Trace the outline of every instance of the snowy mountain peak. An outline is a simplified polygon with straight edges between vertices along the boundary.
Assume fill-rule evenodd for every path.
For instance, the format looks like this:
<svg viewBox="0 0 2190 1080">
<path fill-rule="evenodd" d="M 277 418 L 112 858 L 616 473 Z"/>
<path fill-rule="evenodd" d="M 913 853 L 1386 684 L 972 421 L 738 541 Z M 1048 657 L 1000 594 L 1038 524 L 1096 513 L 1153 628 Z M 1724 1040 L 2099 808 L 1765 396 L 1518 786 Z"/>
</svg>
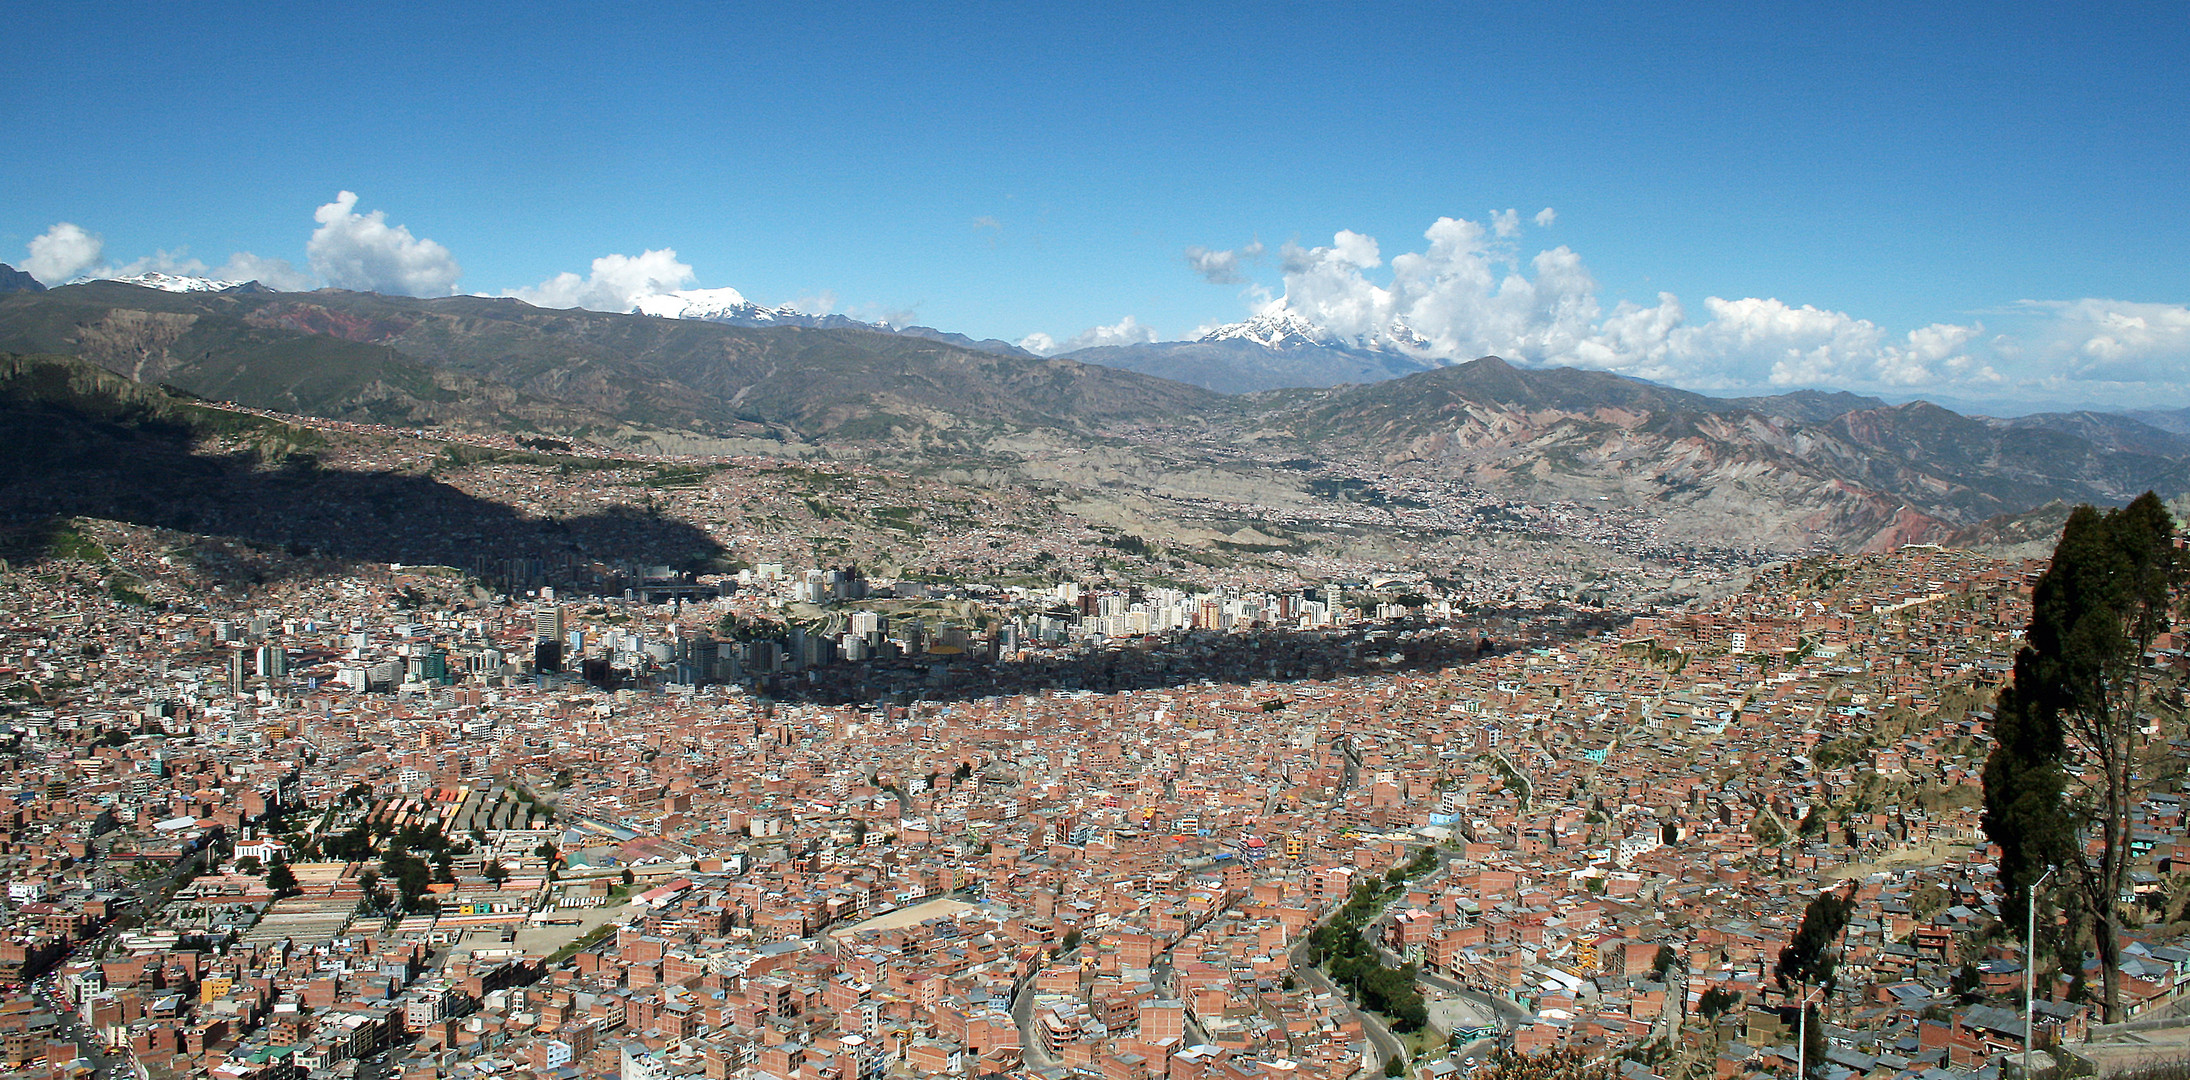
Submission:
<svg viewBox="0 0 2190 1080">
<path fill-rule="evenodd" d="M 694 319 L 706 320 L 737 317 L 761 310 L 734 288 L 724 288 L 684 290 L 642 297 L 636 301 L 632 310 L 638 313 L 663 318 Z"/>
<path fill-rule="evenodd" d="M 654 317 L 712 322 L 743 327 L 803 327 L 834 330 L 853 330 L 898 334 L 986 352 L 1008 355 L 1031 355 L 1004 341 L 979 340 L 920 326 L 896 327 L 887 322 L 866 322 L 838 314 L 816 314 L 804 312 L 789 304 L 766 309 L 745 299 L 735 288 L 723 288 L 674 291 L 639 298 L 630 311 Z"/>
<path fill-rule="evenodd" d="M 748 300 L 735 288 L 724 288 L 684 290 L 643 297 L 635 301 L 632 311 L 654 317 L 706 321 L 748 326 L 788 325 L 793 326 L 866 326 L 840 316 L 818 315 L 802 312 L 788 304 L 766 309 Z"/>
<path fill-rule="evenodd" d="M 256 281 L 220 280 L 195 276 L 175 275 L 154 271 L 145 273 L 100 279 L 87 277 L 74 280 L 69 284 L 80 284 L 95 280 L 107 280 L 178 293 L 248 291 L 268 290 Z"/>
<path fill-rule="evenodd" d="M 1403 348 L 1413 350 L 1426 350 L 1432 347 L 1433 343 L 1402 322 L 1395 322 L 1383 332 L 1383 336 Z"/>
<path fill-rule="evenodd" d="M 1221 326 L 1200 336 L 1196 343 L 1210 343 L 1226 341 L 1246 341 L 1276 350 L 1319 348 L 1412 354 L 1429 348 L 1431 343 L 1403 322 L 1395 321 L 1385 329 L 1354 337 L 1341 335 L 1287 308 L 1275 307 L 1259 313 L 1245 321 Z"/>
<path fill-rule="evenodd" d="M 1204 334 L 1196 340 L 1200 343 L 1241 340 L 1276 349 L 1324 346 L 1334 343 L 1335 336 L 1330 331 L 1287 309 L 1277 308 L 1259 313 L 1245 321 L 1221 326 Z"/>
</svg>

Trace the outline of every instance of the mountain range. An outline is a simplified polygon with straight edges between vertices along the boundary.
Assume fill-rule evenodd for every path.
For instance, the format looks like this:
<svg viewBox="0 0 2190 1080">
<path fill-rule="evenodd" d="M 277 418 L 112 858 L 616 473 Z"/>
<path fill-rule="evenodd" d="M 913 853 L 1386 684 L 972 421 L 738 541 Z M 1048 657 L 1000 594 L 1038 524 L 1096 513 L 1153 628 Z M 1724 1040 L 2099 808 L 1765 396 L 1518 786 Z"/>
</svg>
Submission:
<svg viewBox="0 0 2190 1080">
<path fill-rule="evenodd" d="M 1939 539 L 1984 521 L 2052 501 L 2120 503 L 2149 488 L 2170 495 L 2190 490 L 2190 443 L 2129 418 L 2073 413 L 1998 420 L 1970 417 L 1921 401 L 1896 406 L 1850 394 L 1803 392 L 1766 398 L 1718 399 L 1601 372 L 1566 368 L 1524 369 L 1488 358 L 1367 386 L 1264 394 L 1265 423 L 1292 443 L 1342 448 L 1373 457 L 1387 470 L 1445 476 L 1539 501 L 1583 500 L 1658 507 L 1687 540 L 1725 545 L 1878 547 Z"/>
<path fill-rule="evenodd" d="M 1260 313 L 1250 319 L 1205 331 L 1193 340 L 1088 348 L 1064 354 L 1071 359 L 1113 366 L 1233 394 L 1273 389 L 1371 383 L 1437 368 L 1438 362 L 1423 358 L 1426 343 L 1401 323 L 1359 341 L 1350 341 L 1282 307 Z"/>
<path fill-rule="evenodd" d="M 96 281 L 39 292 L 0 295 L 0 351 L 80 356 L 133 379 L 264 409 L 404 425 L 486 429 L 540 429 L 600 437 L 637 430 L 804 440 L 824 436 L 845 440 L 888 435 L 893 428 L 923 432 L 1032 426 L 1076 430 L 1104 422 L 1193 412 L 1219 397 L 1209 391 L 1074 361 L 990 352 L 915 335 L 821 326 L 747 326 L 704 320 L 538 308 L 519 300 L 465 296 L 423 299 L 333 290 L 289 294 L 245 289 L 176 291 L 111 281 Z"/>
<path fill-rule="evenodd" d="M 702 321 L 734 326 L 755 327 L 791 326 L 830 329 L 848 329 L 908 336 L 1001 355 L 1032 357 L 1036 355 L 1013 344 L 995 339 L 976 340 L 967 336 L 918 325 L 899 327 L 884 323 L 870 323 L 835 314 L 805 313 L 788 304 L 768 309 L 745 299 L 742 294 L 732 288 L 663 292 L 637 299 L 631 308 L 632 312 L 662 318 Z"/>
<path fill-rule="evenodd" d="M 1359 383 L 1227 393 L 1126 368 L 863 325 L 753 305 L 731 290 L 692 291 L 627 314 L 539 308 L 507 297 L 406 298 L 337 290 L 285 294 L 232 282 L 215 289 L 100 281 L 0 295 L 0 352 L 75 356 L 137 382 L 265 409 L 411 427 L 550 433 L 611 448 L 722 445 L 779 452 L 880 454 L 1060 489 L 1059 498 L 1101 497 L 1201 515 L 1220 531 L 1264 527 L 1270 507 L 1311 505 L 1352 484 L 1442 483 L 1532 502 L 1647 511 L 1668 542 L 1773 550 L 1874 547 L 1950 538 L 2049 503 L 2119 503 L 2148 488 L 2170 497 L 2190 491 L 2190 434 L 2130 415 L 2075 412 L 1995 420 L 1826 390 L 1747 398 L 1714 398 L 1595 370 L 1519 368 L 1495 357 L 1425 370 L 1402 336 L 1335 346 L 1312 326 L 1279 317 L 1210 333 L 1192 344 L 1210 362 L 1319 364 L 1335 348 L 1367 374 Z M 1343 485 L 1326 469 L 1351 469 Z"/>
</svg>

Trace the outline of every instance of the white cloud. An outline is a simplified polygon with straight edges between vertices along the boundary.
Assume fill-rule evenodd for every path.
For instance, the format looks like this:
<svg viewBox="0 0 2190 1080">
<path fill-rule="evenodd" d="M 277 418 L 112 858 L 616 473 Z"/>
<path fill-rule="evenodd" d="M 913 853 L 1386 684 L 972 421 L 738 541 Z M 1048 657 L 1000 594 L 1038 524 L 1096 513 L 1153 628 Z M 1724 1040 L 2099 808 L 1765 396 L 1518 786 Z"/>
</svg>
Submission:
<svg viewBox="0 0 2190 1080">
<path fill-rule="evenodd" d="M 505 291 L 504 295 L 516 297 L 543 308 L 580 308 L 610 312 L 629 312 L 640 298 L 687 288 L 697 280 L 692 267 L 679 261 L 674 249 L 645 250 L 639 257 L 613 253 L 593 260 L 587 277 L 566 271 L 535 286 Z"/>
<path fill-rule="evenodd" d="M 98 262 L 103 250 L 103 239 L 71 223 L 61 221 L 27 243 L 28 257 L 21 268 L 48 286 L 64 284 Z"/>
<path fill-rule="evenodd" d="M 1964 355 L 1960 351 L 1984 329 L 1979 325 L 1933 324 L 1897 339 L 1871 321 L 1807 305 L 1796 307 L 1771 298 L 1723 299 L 1711 296 L 1704 302 L 1711 321 L 1673 337 L 1675 358 L 1694 365 L 1733 366 L 1748 373 L 1766 365 L 1767 381 L 1775 386 L 1857 385 L 1896 388 L 1922 387 L 1943 381 L 1937 366 Z"/>
<path fill-rule="evenodd" d="M 1550 207 L 1546 207 L 1534 215 L 1532 221 L 1539 227 L 1549 227 L 1555 223 L 1557 215 L 1554 209 Z"/>
<path fill-rule="evenodd" d="M 293 291 L 315 287 L 316 281 L 286 260 L 262 258 L 247 252 L 234 253 L 220 268 L 209 268 L 202 260 L 189 256 L 187 249 L 160 250 L 119 265 L 98 265 L 104 247 L 102 239 L 72 224 L 60 223 L 32 241 L 24 269 L 50 285 L 80 278 L 108 279 L 154 273 L 182 276 L 199 276 L 217 280 L 258 281 L 274 289 Z"/>
<path fill-rule="evenodd" d="M 1427 250 L 1393 255 L 1388 285 L 1372 282 L 1364 272 L 1381 264 L 1379 245 L 1373 238 L 1350 232 L 1338 233 L 1329 247 L 1286 248 L 1285 295 L 1265 308 L 1287 308 L 1347 338 L 1364 339 L 1402 323 L 1427 340 L 1430 355 L 1462 360 L 1493 353 L 1526 360 L 1565 354 L 1591 333 L 1598 315 L 1594 281 L 1578 256 L 1564 246 L 1540 253 L 1528 264 L 1537 277 L 1527 278 L 1493 228 L 1462 219 L 1441 218 L 1426 231 Z"/>
<path fill-rule="evenodd" d="M 313 217 L 319 224 L 306 245 L 311 269 L 334 287 L 393 294 L 430 296 L 450 294 L 462 271 L 447 248 L 432 240 L 416 237 L 403 225 L 388 226 L 381 210 L 362 215 L 355 212 L 358 195 L 342 190 L 334 201 L 317 208 Z"/>
<path fill-rule="evenodd" d="M 1149 327 L 1139 323 L 1133 316 L 1127 315 L 1114 324 L 1089 328 L 1060 343 L 1047 334 L 1038 332 L 1029 335 L 1018 343 L 1019 347 L 1042 356 L 1056 355 L 1099 346 L 1118 346 L 1151 343 L 1156 340 L 1156 333 Z"/>
<path fill-rule="evenodd" d="M 1064 344 L 1066 351 L 1098 346 L 1112 346 L 1149 343 L 1157 339 L 1152 329 L 1137 322 L 1133 316 L 1127 314 L 1116 324 L 1092 327 L 1075 336 Z"/>
<path fill-rule="evenodd" d="M 150 273 L 159 273 L 180 276 L 205 276 L 207 268 L 202 261 L 188 256 L 186 248 L 174 251 L 156 250 L 153 255 L 141 257 L 119 267 L 104 267 L 92 272 L 93 276 L 104 278 L 135 276 Z"/>
<path fill-rule="evenodd" d="M 1265 246 L 1258 240 L 1238 249 L 1226 250 L 1213 250 L 1198 246 L 1191 246 L 1185 249 L 1184 256 L 1189 266 L 1213 285 L 1242 284 L 1248 281 L 1239 269 L 1242 263 L 1258 260 L 1265 252 Z"/>
<path fill-rule="evenodd" d="M 2022 301 L 2017 307 L 2043 317 L 2034 345 L 2025 347 L 2055 366 L 2057 374 L 2076 379 L 2181 382 L 2185 377 L 2184 362 L 2190 359 L 2190 305 L 2085 298 L 2072 301 Z"/>
<path fill-rule="evenodd" d="M 279 258 L 263 258 L 248 252 L 236 252 L 227 261 L 209 275 L 219 280 L 258 281 L 270 288 L 285 291 L 301 291 L 316 287 L 317 283 L 311 276 L 300 270 L 287 260 Z"/>
<path fill-rule="evenodd" d="M 1965 351 L 1983 331 L 1982 325 L 1933 324 L 1897 338 L 1870 321 L 1808 305 L 1794 306 L 1774 298 L 1704 299 L 1705 321 L 1691 325 L 1677 297 L 1662 292 L 1655 307 L 1622 303 L 1569 355 L 1557 360 L 1700 389 L 1730 390 L 1824 386 L 1888 390 L 1998 381 L 1999 375 Z"/>
<path fill-rule="evenodd" d="M 1813 385 L 1849 386 L 1885 390 L 1999 382 L 2001 374 L 1971 353 L 1983 326 L 1937 323 L 1899 336 L 1845 313 L 1768 298 L 1705 298 L 1702 321 L 1693 323 L 1678 297 L 1662 293 L 1651 306 L 1624 301 L 1605 313 L 1594 277 L 1580 255 L 1562 244 L 1523 259 L 1510 244 L 1521 227 L 1518 212 L 1493 212 L 1488 223 L 1441 217 L 1424 232 L 1425 249 L 1393 255 L 1387 279 L 1374 281 L 1368 272 L 1382 264 L 1376 239 L 1343 231 L 1327 246 L 1284 250 L 1284 295 L 1261 308 L 1290 310 L 1354 342 L 1368 341 L 1401 323 L 1427 342 L 1427 355 L 1455 362 L 1496 354 L 1518 362 L 1592 367 L 1702 389 L 1738 390 Z M 2146 312 L 2138 325 L 2152 328 L 2165 320 Z M 1548 209 L 1535 217 L 1541 224 L 1556 219 Z"/>
</svg>

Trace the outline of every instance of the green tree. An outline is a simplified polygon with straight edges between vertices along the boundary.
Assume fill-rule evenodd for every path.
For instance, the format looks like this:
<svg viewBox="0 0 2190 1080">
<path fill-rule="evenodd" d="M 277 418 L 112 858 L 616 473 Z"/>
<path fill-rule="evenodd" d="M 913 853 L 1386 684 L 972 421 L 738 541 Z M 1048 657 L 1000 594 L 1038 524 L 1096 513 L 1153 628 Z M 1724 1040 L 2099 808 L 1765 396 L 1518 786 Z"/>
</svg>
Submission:
<svg viewBox="0 0 2190 1080">
<path fill-rule="evenodd" d="M 1716 987 L 1712 987 L 1704 992 L 1699 1003 L 1699 1011 L 1706 1020 L 1714 1021 L 1740 1003 L 1743 996 L 1738 992 Z"/>
<path fill-rule="evenodd" d="M 265 877 L 266 884 L 279 896 L 291 895 L 298 890 L 298 882 L 286 861 L 276 860 L 271 865 Z"/>
<path fill-rule="evenodd" d="M 402 906 L 407 911 L 417 911 L 422 909 L 429 889 L 430 875 L 426 862 L 422 859 L 412 856 L 406 859 L 398 870 L 396 876 L 397 888 Z"/>
<path fill-rule="evenodd" d="M 1853 900 L 1827 890 L 1814 898 L 1806 908 L 1802 921 L 1789 944 L 1780 951 L 1774 976 L 1783 991 L 1791 982 L 1800 985 L 1821 984 L 1829 992 L 1834 984 L 1834 970 L 1838 957 L 1836 946 L 1854 908 Z"/>
<path fill-rule="evenodd" d="M 1660 982 L 1665 982 L 1672 968 L 1679 963 L 1678 953 L 1669 945 L 1661 945 L 1655 952 L 1652 968 L 1653 977 Z"/>
<path fill-rule="evenodd" d="M 509 877 L 509 872 L 499 859 L 491 859 L 483 869 L 483 874 L 498 890 Z"/>
<path fill-rule="evenodd" d="M 2136 761 L 2140 716 L 2152 702 L 2156 682 L 2143 657 L 2165 630 L 2184 566 L 2173 547 L 2174 523 L 2158 498 L 2149 491 L 2125 507 L 2104 513 L 2082 505 L 2070 514 L 2048 570 L 2033 589 L 2031 622 L 2009 686 L 1995 708 L 1994 745 L 1985 768 L 1985 830 L 2004 852 L 1999 867 L 2011 917 L 2022 913 L 2032 885 L 2049 864 L 2060 868 L 2064 886 L 2076 890 L 2089 917 L 2102 981 L 2103 1014 L 2109 1023 L 2122 1020 L 2119 962 L 2120 896 L 2127 891 L 2131 855 L 2130 811 L 2144 796 Z"/>
</svg>

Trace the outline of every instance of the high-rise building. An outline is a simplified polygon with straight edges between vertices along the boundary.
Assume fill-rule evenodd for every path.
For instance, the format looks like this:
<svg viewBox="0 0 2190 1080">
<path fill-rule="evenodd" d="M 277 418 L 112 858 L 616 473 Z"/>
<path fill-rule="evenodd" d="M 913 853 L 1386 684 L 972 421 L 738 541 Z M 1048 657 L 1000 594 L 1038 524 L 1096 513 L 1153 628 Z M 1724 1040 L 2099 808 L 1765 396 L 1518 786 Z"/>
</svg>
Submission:
<svg viewBox="0 0 2190 1080">
<path fill-rule="evenodd" d="M 560 647 L 564 641 L 564 619 L 562 607 L 548 603 L 536 609 L 534 614 L 536 643 L 553 643 Z"/>
<path fill-rule="evenodd" d="M 259 646 L 256 651 L 256 666 L 260 676 L 271 679 L 287 677 L 287 665 L 286 650 L 278 645 L 267 644 Z"/>
</svg>

